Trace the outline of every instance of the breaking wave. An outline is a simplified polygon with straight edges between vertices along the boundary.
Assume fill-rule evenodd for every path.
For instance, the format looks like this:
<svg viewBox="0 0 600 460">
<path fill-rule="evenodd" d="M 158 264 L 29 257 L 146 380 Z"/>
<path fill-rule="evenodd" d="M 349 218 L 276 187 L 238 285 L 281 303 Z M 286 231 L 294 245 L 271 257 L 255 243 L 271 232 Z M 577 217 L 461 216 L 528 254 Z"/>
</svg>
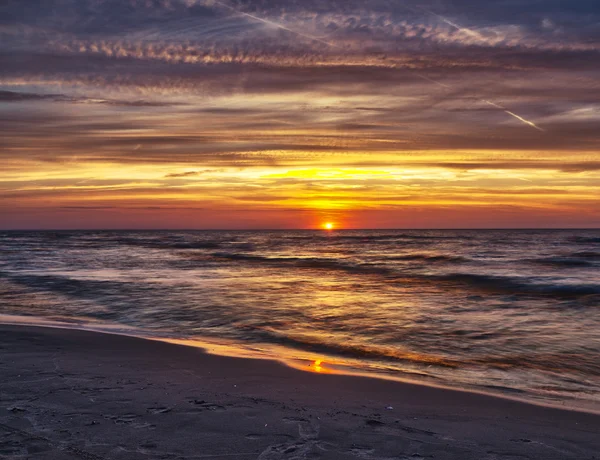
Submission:
<svg viewBox="0 0 600 460">
<path fill-rule="evenodd" d="M 507 294 L 518 294 L 563 297 L 578 297 L 594 295 L 600 295 L 600 284 L 553 284 L 528 282 L 526 278 L 462 273 L 451 273 L 453 274 L 431 276 L 426 278 L 468 286 L 479 290 Z"/>
</svg>

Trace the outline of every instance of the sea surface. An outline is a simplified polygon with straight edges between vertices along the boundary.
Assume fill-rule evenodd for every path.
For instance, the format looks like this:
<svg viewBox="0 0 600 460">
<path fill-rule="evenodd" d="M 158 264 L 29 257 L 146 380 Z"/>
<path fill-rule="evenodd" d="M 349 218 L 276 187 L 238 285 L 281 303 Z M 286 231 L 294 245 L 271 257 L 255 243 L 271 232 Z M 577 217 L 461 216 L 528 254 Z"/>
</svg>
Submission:
<svg viewBox="0 0 600 460">
<path fill-rule="evenodd" d="M 239 353 L 279 359 L 297 366 L 324 372 L 353 372 L 496 393 L 542 402 L 597 410 L 600 406 L 600 230 L 491 231 L 348 231 L 144 231 L 0 232 L 0 314 L 2 319 L 64 325 L 167 339 L 183 339 Z"/>
</svg>

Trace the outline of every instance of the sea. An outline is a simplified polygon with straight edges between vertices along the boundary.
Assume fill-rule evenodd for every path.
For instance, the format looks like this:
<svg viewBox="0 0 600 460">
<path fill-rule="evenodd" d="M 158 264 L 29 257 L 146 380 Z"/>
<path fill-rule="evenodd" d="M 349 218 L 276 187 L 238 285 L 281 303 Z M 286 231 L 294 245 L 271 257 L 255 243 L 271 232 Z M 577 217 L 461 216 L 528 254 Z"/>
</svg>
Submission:
<svg viewBox="0 0 600 460">
<path fill-rule="evenodd" d="M 291 231 L 0 231 L 0 322 L 96 330 L 170 341 L 204 348 L 213 353 L 277 360 L 308 371 L 357 374 L 495 394 L 540 403 L 597 411 L 600 407 L 600 230 L 301 230 Z"/>
</svg>

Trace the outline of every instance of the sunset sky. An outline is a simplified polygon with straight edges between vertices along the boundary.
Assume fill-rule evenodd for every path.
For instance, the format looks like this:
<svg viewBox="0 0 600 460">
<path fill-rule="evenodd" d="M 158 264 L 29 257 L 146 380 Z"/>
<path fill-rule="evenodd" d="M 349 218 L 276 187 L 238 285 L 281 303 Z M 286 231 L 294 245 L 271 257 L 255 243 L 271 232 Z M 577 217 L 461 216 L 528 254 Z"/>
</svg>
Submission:
<svg viewBox="0 0 600 460">
<path fill-rule="evenodd" d="M 317 228 L 327 221 L 344 228 L 593 227 L 600 227 L 600 2 L 596 0 L 361 0 L 1 0 L 0 15 L 0 229 L 77 228 Z"/>
</svg>

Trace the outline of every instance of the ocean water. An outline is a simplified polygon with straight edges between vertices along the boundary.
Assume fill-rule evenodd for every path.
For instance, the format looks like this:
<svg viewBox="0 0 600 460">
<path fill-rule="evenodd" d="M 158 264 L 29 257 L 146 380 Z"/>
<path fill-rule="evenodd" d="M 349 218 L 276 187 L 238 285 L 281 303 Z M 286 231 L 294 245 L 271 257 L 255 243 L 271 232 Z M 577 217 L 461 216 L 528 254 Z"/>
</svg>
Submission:
<svg viewBox="0 0 600 460">
<path fill-rule="evenodd" d="M 323 362 L 316 370 L 353 372 L 503 394 L 535 401 L 596 409 L 600 408 L 600 230 L 516 231 L 347 231 L 146 231 L 0 232 L 0 315 L 27 317 L 33 322 L 56 321 L 75 327 L 86 327 L 168 339 L 188 339 L 262 357 L 273 357 L 308 368 L 315 359 Z"/>
</svg>

